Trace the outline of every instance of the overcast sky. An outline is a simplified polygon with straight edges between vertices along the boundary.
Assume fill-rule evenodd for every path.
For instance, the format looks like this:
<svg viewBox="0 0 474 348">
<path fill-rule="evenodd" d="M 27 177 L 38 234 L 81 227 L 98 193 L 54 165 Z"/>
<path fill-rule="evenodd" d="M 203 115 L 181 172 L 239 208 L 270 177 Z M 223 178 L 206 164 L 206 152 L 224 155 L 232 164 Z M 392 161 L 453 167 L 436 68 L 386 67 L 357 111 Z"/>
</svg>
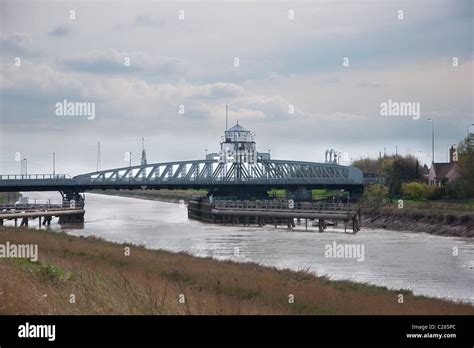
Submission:
<svg viewBox="0 0 474 348">
<path fill-rule="evenodd" d="M 422 162 L 431 162 L 431 128 L 428 118 L 435 118 L 436 140 L 436 161 L 445 161 L 448 145 L 459 142 L 466 134 L 468 124 L 473 123 L 473 1 L 308 1 L 295 4 L 271 2 L 257 4 L 252 2 L 74 1 L 1 1 L 1 83 L 0 174 L 19 174 L 20 164 L 15 161 L 15 153 L 28 158 L 28 173 L 51 173 L 52 153 L 56 152 L 56 173 L 76 174 L 96 170 L 97 142 L 101 142 L 102 169 L 124 166 L 124 152 L 131 151 L 133 163 L 138 164 L 142 135 L 145 141 L 149 163 L 203 158 L 205 149 L 216 152 L 225 127 L 225 104 L 229 105 L 229 127 L 239 119 L 240 124 L 256 133 L 257 149 L 262 152 L 270 150 L 273 158 L 315 161 L 324 161 L 324 150 L 331 148 L 348 153 L 350 157 L 376 156 L 381 151 L 417 154 Z M 380 115 L 380 104 L 389 101 L 421 103 L 420 118 Z M 62 101 L 95 103 L 95 117 L 57 117 L 55 104 Z M 15 66 L 16 58 L 21 58 L 21 66 Z M 349 66 L 343 66 L 344 58 L 348 58 Z M 289 113 L 289 105 L 294 105 L 294 113 Z M 179 113 L 180 105 L 184 105 L 184 114 Z M 75 11 L 75 19 L 70 18 L 71 10 Z M 131 66 L 124 64 L 128 57 Z M 454 57 L 459 66 L 453 66 Z"/>
</svg>

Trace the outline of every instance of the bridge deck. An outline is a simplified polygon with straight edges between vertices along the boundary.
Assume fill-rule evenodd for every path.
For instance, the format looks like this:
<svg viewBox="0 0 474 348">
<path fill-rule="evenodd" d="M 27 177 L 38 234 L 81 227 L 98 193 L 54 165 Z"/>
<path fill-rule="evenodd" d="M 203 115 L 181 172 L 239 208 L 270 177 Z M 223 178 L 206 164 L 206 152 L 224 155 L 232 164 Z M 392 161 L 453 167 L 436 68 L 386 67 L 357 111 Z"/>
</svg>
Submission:
<svg viewBox="0 0 474 348">
<path fill-rule="evenodd" d="M 322 163 L 295 161 L 272 160 L 259 158 L 256 163 L 222 163 L 216 160 L 203 160 L 168 162 L 118 168 L 79 175 L 72 178 L 67 175 L 36 174 L 30 175 L 0 175 L 0 192 L 31 191 L 57 191 L 78 193 L 98 189 L 106 190 L 115 189 L 204 189 L 218 191 L 258 190 L 263 191 L 275 188 L 294 190 L 301 188 L 309 189 L 324 188 L 332 189 L 361 190 L 364 185 L 372 183 L 383 183 L 384 178 L 364 178 L 361 169 L 329 163 Z"/>
</svg>

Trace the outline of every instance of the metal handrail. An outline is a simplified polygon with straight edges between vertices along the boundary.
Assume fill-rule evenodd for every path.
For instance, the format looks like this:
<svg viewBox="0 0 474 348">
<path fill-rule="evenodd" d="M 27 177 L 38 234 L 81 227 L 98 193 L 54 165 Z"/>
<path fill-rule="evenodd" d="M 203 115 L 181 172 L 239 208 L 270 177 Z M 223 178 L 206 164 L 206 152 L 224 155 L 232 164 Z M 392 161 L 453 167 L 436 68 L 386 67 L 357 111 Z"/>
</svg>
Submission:
<svg viewBox="0 0 474 348">
<path fill-rule="evenodd" d="M 60 179 L 71 179 L 70 175 L 66 174 L 14 174 L 12 175 L 0 175 L 0 180 L 26 180 L 47 179 L 51 179 L 55 180 Z"/>
<path fill-rule="evenodd" d="M 85 206 L 83 202 L 75 202 L 73 206 L 69 201 L 65 201 L 62 203 L 27 203 L 15 204 L 9 203 L 0 205 L 0 213 L 5 211 L 12 210 L 31 211 L 49 209 L 65 209 L 63 208 L 72 209 L 81 209 Z"/>
<path fill-rule="evenodd" d="M 212 205 L 215 209 L 237 209 L 254 210 L 291 211 L 319 211 L 350 212 L 357 211 L 357 206 L 350 203 L 324 203 L 302 202 L 294 202 L 291 204 L 287 201 L 242 201 L 220 200 L 215 200 Z"/>
</svg>

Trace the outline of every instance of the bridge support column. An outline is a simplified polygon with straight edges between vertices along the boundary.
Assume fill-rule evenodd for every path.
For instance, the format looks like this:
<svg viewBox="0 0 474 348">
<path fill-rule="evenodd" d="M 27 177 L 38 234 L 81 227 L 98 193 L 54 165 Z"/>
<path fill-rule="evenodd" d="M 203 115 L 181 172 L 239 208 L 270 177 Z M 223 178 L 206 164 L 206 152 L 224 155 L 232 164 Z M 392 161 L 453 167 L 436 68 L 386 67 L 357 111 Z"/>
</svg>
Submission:
<svg viewBox="0 0 474 348">
<path fill-rule="evenodd" d="M 72 214 L 68 215 L 60 216 L 58 222 L 59 224 L 78 223 L 83 223 L 84 221 L 84 212 L 79 212 L 76 214 Z"/>
<path fill-rule="evenodd" d="M 60 191 L 63 199 L 63 205 L 68 205 L 72 209 L 84 209 L 84 196 L 78 192 L 72 191 Z M 84 222 L 84 213 L 78 213 L 78 214 L 62 216 L 59 217 L 59 224 L 72 223 L 80 223 Z"/>
<path fill-rule="evenodd" d="M 312 199 L 312 191 L 308 189 L 305 187 L 299 187 L 295 189 L 288 189 L 287 192 L 287 199 L 292 199 L 295 201 L 311 201 Z"/>
<path fill-rule="evenodd" d="M 61 197 L 62 195 L 63 202 L 69 202 L 74 201 L 76 205 L 77 204 L 83 205 L 84 203 L 84 196 L 79 193 L 80 192 L 70 191 L 60 191 Z"/>
</svg>

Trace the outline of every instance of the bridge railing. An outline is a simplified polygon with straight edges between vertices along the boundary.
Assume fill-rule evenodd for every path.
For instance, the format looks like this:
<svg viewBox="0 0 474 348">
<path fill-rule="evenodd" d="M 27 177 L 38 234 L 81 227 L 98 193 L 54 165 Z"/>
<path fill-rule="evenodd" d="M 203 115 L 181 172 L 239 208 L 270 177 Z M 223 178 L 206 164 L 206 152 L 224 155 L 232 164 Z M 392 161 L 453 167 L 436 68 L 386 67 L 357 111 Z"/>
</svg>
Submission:
<svg viewBox="0 0 474 348">
<path fill-rule="evenodd" d="M 75 178 L 75 183 L 86 185 L 92 184 L 93 185 L 114 186 L 118 184 L 129 185 L 146 185 L 163 184 L 170 185 L 187 183 L 192 184 L 210 184 L 214 183 L 227 184 L 247 184 L 268 184 L 275 183 L 290 184 L 297 182 L 304 184 L 307 183 L 314 183 L 315 179 L 318 183 L 327 184 L 352 184 L 356 185 L 361 183 L 351 178 L 314 178 L 296 177 L 274 178 L 227 178 L 223 177 L 207 178 L 187 178 L 183 177 L 177 178 L 133 178 L 84 178 Z"/>
<path fill-rule="evenodd" d="M 70 175 L 66 174 L 27 174 L 21 175 L 23 174 L 19 174 L 17 175 L 0 175 L 0 180 L 27 180 L 48 179 L 71 179 Z"/>
<path fill-rule="evenodd" d="M 72 204 L 66 201 L 62 203 L 17 203 L 19 204 L 12 203 L 4 204 L 0 204 L 0 214 L 2 213 L 14 211 L 31 211 L 44 210 L 67 209 L 81 209 L 85 206 L 83 202 L 76 202 Z"/>
<path fill-rule="evenodd" d="M 256 210 L 289 211 L 288 210 L 296 211 L 327 212 L 356 212 L 359 206 L 349 203 L 336 203 L 292 202 L 287 200 L 281 201 L 275 201 L 263 200 L 249 201 L 217 200 L 213 202 L 213 207 L 217 209 L 233 209 Z"/>
</svg>

